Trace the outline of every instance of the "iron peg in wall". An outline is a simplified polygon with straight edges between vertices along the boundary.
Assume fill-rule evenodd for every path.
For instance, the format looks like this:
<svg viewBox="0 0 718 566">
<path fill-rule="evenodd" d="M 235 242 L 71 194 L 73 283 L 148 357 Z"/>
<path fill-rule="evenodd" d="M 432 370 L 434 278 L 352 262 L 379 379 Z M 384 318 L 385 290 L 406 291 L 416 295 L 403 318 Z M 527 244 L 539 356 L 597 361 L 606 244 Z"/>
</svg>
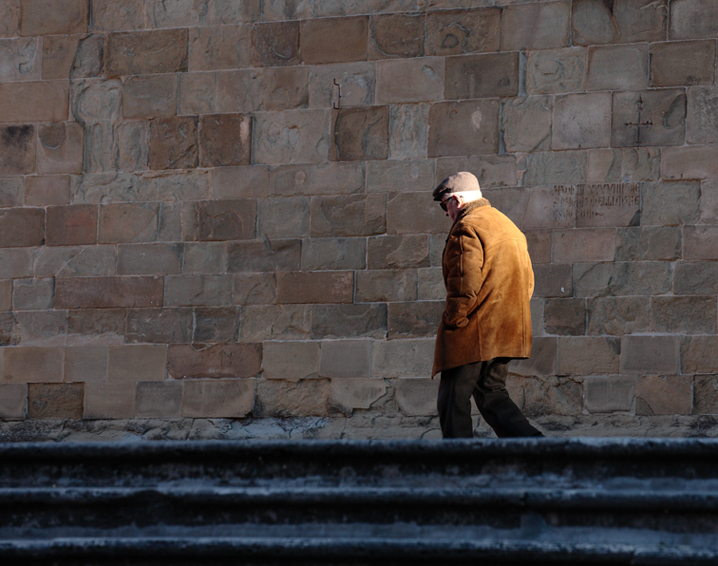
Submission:
<svg viewBox="0 0 718 566">
<path fill-rule="evenodd" d="M 334 109 L 340 109 L 341 107 L 341 101 L 342 97 L 341 92 L 341 85 L 335 80 L 337 79 L 333 79 L 333 83 L 337 88 L 338 94 L 337 99 L 337 103 L 332 105 Z"/>
</svg>

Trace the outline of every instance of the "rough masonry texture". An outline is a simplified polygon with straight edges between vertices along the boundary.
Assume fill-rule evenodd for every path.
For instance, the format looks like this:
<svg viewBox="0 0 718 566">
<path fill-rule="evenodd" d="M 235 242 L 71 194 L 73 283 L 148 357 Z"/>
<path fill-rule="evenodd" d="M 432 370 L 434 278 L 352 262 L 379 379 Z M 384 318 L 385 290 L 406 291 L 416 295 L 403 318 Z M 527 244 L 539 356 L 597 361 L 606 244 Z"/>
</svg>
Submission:
<svg viewBox="0 0 718 566">
<path fill-rule="evenodd" d="M 440 257 L 449 223 L 429 193 L 444 176 L 463 169 L 477 174 L 487 198 L 527 233 L 537 282 L 532 305 L 534 339 L 532 359 L 512 364 L 510 393 L 525 412 L 548 435 L 717 435 L 718 427 L 718 91 L 715 72 L 718 4 L 711 0 L 305 0 L 4 0 L 0 10 L 0 439 L 71 438 L 438 437 L 435 399 L 438 380 L 430 380 L 434 335 L 444 305 Z M 491 434 L 483 422 L 476 433 Z"/>
</svg>

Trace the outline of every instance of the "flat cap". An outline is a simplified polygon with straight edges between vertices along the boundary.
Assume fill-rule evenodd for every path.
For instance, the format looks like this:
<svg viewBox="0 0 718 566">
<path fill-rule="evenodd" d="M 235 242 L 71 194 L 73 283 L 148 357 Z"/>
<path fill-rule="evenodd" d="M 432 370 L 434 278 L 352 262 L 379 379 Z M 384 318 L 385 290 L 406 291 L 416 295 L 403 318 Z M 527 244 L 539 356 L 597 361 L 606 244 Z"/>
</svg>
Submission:
<svg viewBox="0 0 718 566">
<path fill-rule="evenodd" d="M 444 179 L 433 191 L 433 198 L 436 202 L 442 200 L 443 195 L 461 192 L 465 192 L 480 191 L 480 186 L 477 177 L 469 172 L 459 172 Z"/>
</svg>

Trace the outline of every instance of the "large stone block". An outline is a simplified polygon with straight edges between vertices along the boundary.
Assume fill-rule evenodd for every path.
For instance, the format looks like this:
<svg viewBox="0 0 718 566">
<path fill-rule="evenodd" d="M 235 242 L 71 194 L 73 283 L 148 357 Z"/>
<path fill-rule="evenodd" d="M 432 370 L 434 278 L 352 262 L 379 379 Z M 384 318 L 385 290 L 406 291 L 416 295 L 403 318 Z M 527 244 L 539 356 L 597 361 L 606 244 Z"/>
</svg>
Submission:
<svg viewBox="0 0 718 566">
<path fill-rule="evenodd" d="M 67 331 L 67 324 L 65 312 L 61 310 L 33 310 L 31 311 L 16 311 L 15 315 L 17 322 L 17 343 L 20 343 L 24 346 L 61 346 L 65 344 Z"/>
<path fill-rule="evenodd" d="M 372 346 L 374 341 L 368 340 L 338 340 L 321 342 L 321 361 L 319 371 L 319 376 L 333 378 L 353 378 L 370 377 L 372 369 Z"/>
<path fill-rule="evenodd" d="M 69 347 L 65 349 L 64 365 L 64 382 L 103 382 L 107 381 L 108 359 L 108 346 L 81 346 L 79 347 Z"/>
<path fill-rule="evenodd" d="M 718 110 L 718 89 L 711 86 L 705 87 L 699 87 L 701 86 L 688 89 L 688 97 L 686 127 L 686 141 L 690 144 L 713 144 L 718 142 L 718 135 L 715 130 L 718 125 L 718 118 L 715 117 Z"/>
<path fill-rule="evenodd" d="M 387 209 L 387 234 L 394 234 L 447 233 L 450 227 L 450 221 L 446 216 L 443 210 L 430 200 L 427 193 L 400 193 L 389 198 Z"/>
<path fill-rule="evenodd" d="M 670 18 L 669 39 L 681 39 L 714 38 L 718 35 L 718 6 L 710 0 L 677 0 L 670 3 Z"/>
<path fill-rule="evenodd" d="M 70 74 L 70 78 L 74 79 L 94 77 L 100 77 L 103 73 L 103 67 L 105 40 L 105 35 L 89 35 L 80 39 L 77 48 Z"/>
<path fill-rule="evenodd" d="M 588 183 L 611 183 L 622 182 L 633 183 L 641 181 L 654 181 L 660 179 L 660 153 L 658 148 L 647 148 L 637 147 L 635 148 L 613 149 L 600 149 L 588 152 L 587 179 Z"/>
<path fill-rule="evenodd" d="M 164 30 L 112 33 L 108 35 L 105 54 L 105 74 L 110 77 L 130 75 L 161 73 L 184 72 L 188 70 L 188 29 L 169 29 Z"/>
<path fill-rule="evenodd" d="M 370 409 L 378 401 L 386 397 L 387 395 L 388 386 L 384 380 L 380 379 L 372 379 L 360 378 L 346 379 L 338 378 L 331 381 L 330 395 L 329 400 L 330 410 L 338 411 L 350 417 L 355 409 Z"/>
<path fill-rule="evenodd" d="M 239 328 L 239 310 L 235 307 L 221 307 L 217 308 L 198 308 L 194 309 L 192 343 L 199 343 L 203 344 L 216 343 L 233 343 L 238 340 Z"/>
<path fill-rule="evenodd" d="M 264 379 L 296 379 L 313 378 L 319 375 L 321 355 L 320 343 L 305 341 L 280 342 L 276 341 L 264 342 L 263 349 L 262 369 Z"/>
<path fill-rule="evenodd" d="M 103 31 L 107 32 L 120 31 L 129 31 L 138 30 L 145 27 L 144 0 L 125 0 L 121 3 L 114 0 L 93 0 L 92 7 L 92 18 L 91 27 L 93 31 Z"/>
<path fill-rule="evenodd" d="M 27 410 L 28 386 L 24 384 L 0 384 L 0 417 L 4 420 L 25 419 Z"/>
<path fill-rule="evenodd" d="M 643 183 L 641 191 L 642 197 L 642 205 L 641 226 L 653 225 L 666 226 L 673 226 L 693 223 L 698 220 L 700 213 L 699 209 L 700 199 L 700 186 L 698 182 L 672 182 Z"/>
<path fill-rule="evenodd" d="M 645 376 L 638 379 L 636 389 L 636 415 L 691 415 L 693 391 L 693 378 L 689 376 L 672 375 L 670 376 Z"/>
<path fill-rule="evenodd" d="M 596 377 L 584 379 L 585 402 L 585 406 L 588 411 L 592 413 L 618 412 L 619 411 L 627 412 L 633 410 L 636 390 L 636 377 L 627 377 L 613 376 L 611 377 Z"/>
<path fill-rule="evenodd" d="M 67 321 L 68 343 L 73 343 L 75 339 L 82 340 L 86 337 L 92 338 L 93 343 L 122 344 L 124 341 L 126 314 L 124 309 L 97 309 L 95 310 L 72 310 L 67 312 Z"/>
<path fill-rule="evenodd" d="M 403 338 L 413 338 L 436 335 L 446 305 L 446 301 L 422 301 L 409 303 L 388 303 L 388 339 Z"/>
<path fill-rule="evenodd" d="M 262 71 L 253 69 L 233 71 L 221 71 L 217 73 L 216 102 L 216 112 L 252 112 L 264 110 Z"/>
<path fill-rule="evenodd" d="M 433 301 L 445 299 L 445 290 L 441 268 L 425 268 L 417 270 L 418 276 L 417 299 L 423 301 Z"/>
<path fill-rule="evenodd" d="M 501 27 L 500 23 L 501 15 L 500 9 L 491 7 L 486 9 L 438 11 L 428 12 L 426 19 L 426 47 L 427 55 L 436 55 L 441 56 L 498 51 L 499 47 Z"/>
<path fill-rule="evenodd" d="M 438 394 L 439 379 L 418 378 L 406 378 L 397 380 L 396 391 L 396 399 L 399 410 L 406 416 L 435 416 L 438 412 L 436 401 Z"/>
<path fill-rule="evenodd" d="M 218 73 L 214 72 L 202 72 L 198 73 L 184 73 L 179 75 L 179 83 L 177 109 L 177 115 L 208 114 L 214 114 L 217 110 L 217 79 Z"/>
<path fill-rule="evenodd" d="M 113 383 L 100 383 L 92 382 L 85 384 L 84 399 L 84 410 L 83 419 L 89 420 L 96 419 L 126 419 L 134 417 L 135 411 L 135 384 Z"/>
<path fill-rule="evenodd" d="M 71 72 L 79 43 L 79 36 L 63 36 L 48 36 L 43 38 L 42 47 L 42 78 L 46 80 L 57 79 L 66 79 L 70 77 Z"/>
<path fill-rule="evenodd" d="M 383 161 L 373 161 L 367 163 L 366 180 L 366 192 L 389 193 L 423 191 L 430 191 L 436 186 L 435 177 L 434 160 L 420 159 L 421 160 Z"/>
<path fill-rule="evenodd" d="M 661 0 L 657 3 L 650 0 L 619 0 L 609 5 L 599 0 L 578 0 L 573 3 L 572 20 L 573 43 L 579 45 L 584 45 L 614 43 L 625 43 L 645 41 L 660 41 L 665 39 L 667 8 L 665 0 Z"/>
<path fill-rule="evenodd" d="M 376 100 L 377 104 L 409 102 L 422 102 L 443 100 L 444 96 L 445 72 L 445 59 L 441 57 L 424 57 L 415 59 L 391 60 L 376 62 Z"/>
<path fill-rule="evenodd" d="M 186 382 L 184 386 L 182 413 L 183 417 L 198 418 L 243 418 L 251 412 L 254 404 L 254 393 L 255 387 L 254 380 L 247 379 L 233 380 L 194 380 Z"/>
<path fill-rule="evenodd" d="M 701 179 L 718 177 L 718 144 L 700 147 L 669 147 L 661 149 L 661 174 L 663 179 Z"/>
<path fill-rule="evenodd" d="M 417 300 L 417 270 L 380 270 L 358 271 L 356 275 L 356 302 L 367 302 L 412 301 Z"/>
<path fill-rule="evenodd" d="M 366 60 L 368 49 L 368 16 L 359 17 L 305 20 L 301 22 L 300 42 L 302 63 L 307 64 L 318 64 L 343 63 Z"/>
<path fill-rule="evenodd" d="M 41 51 L 39 38 L 16 38 L 12 39 L 0 39 L 0 82 L 7 82 L 40 80 L 42 78 Z"/>
<path fill-rule="evenodd" d="M 163 116 L 174 116 L 177 112 L 178 76 L 174 74 L 166 75 L 132 76 L 123 83 L 122 102 L 122 115 L 126 118 L 149 118 Z"/>
<path fill-rule="evenodd" d="M 539 264 L 533 266 L 535 280 L 534 297 L 571 297 L 573 292 L 572 279 L 572 272 L 571 265 L 567 264 Z"/>
<path fill-rule="evenodd" d="M 469 171 L 474 173 L 479 181 L 482 188 L 501 187 L 513 187 L 520 184 L 520 180 L 516 156 L 512 155 L 492 155 L 478 156 L 471 155 L 459 157 L 436 159 L 436 184 L 449 175 L 459 171 Z"/>
<path fill-rule="evenodd" d="M 582 414 L 583 404 L 583 388 L 581 382 L 568 378 L 549 377 L 545 379 L 538 377 L 517 377 L 510 374 L 507 380 L 507 389 L 512 399 L 526 417 L 533 418 L 551 415 L 556 416 L 577 416 Z"/>
<path fill-rule="evenodd" d="M 576 149 L 598 147 L 609 147 L 611 139 L 611 93 L 561 95 L 556 97 L 554 109 L 552 149 Z"/>
<path fill-rule="evenodd" d="M 718 244 L 715 239 L 718 234 L 718 228 L 714 226 L 690 225 L 692 226 L 685 226 L 683 232 L 683 240 L 684 244 L 683 251 L 683 259 L 690 260 L 694 259 L 703 260 L 707 260 L 718 259 Z"/>
<path fill-rule="evenodd" d="M 465 99 L 516 96 L 518 92 L 519 82 L 519 52 L 506 52 L 463 56 L 447 57 L 445 65 L 445 98 L 450 99 Z"/>
<path fill-rule="evenodd" d="M 675 336 L 636 336 L 626 335 L 621 338 L 621 358 L 620 371 L 624 374 L 675 374 L 678 370 L 679 337 Z"/>
<path fill-rule="evenodd" d="M 693 401 L 692 414 L 696 415 L 713 414 L 718 413 L 718 380 L 714 374 L 708 375 L 696 375 L 693 379 Z"/>
<path fill-rule="evenodd" d="M 700 373 L 707 373 L 714 374 L 716 365 L 718 362 L 718 337 L 714 335 L 712 336 L 691 336 L 683 338 L 680 345 L 680 354 L 681 374 Z M 6 355 L 6 367 L 7 365 L 7 353 Z"/>
<path fill-rule="evenodd" d="M 331 383 L 330 379 L 302 379 L 298 380 L 258 380 L 256 386 L 256 395 L 253 415 L 259 417 L 277 417 L 284 418 L 293 417 L 324 416 L 328 415 L 328 405 Z"/>
<path fill-rule="evenodd" d="M 552 237 L 552 260 L 557 263 L 572 263 L 594 261 L 614 261 L 617 232 L 613 229 L 574 229 L 566 231 L 554 231 Z"/>
<path fill-rule="evenodd" d="M 213 306 L 230 305 L 232 301 L 232 281 L 230 275 L 199 275 L 195 276 L 175 275 L 165 276 L 165 285 L 164 306 Z"/>
<path fill-rule="evenodd" d="M 616 147 L 675 145 L 682 145 L 685 137 L 686 105 L 686 95 L 684 90 L 667 89 L 639 92 L 618 92 L 613 94 L 613 113 L 611 145 Z"/>
<path fill-rule="evenodd" d="M 84 384 L 80 383 L 57 384 L 53 383 L 31 383 L 28 387 L 28 406 L 27 419 L 81 419 L 83 415 L 84 401 Z"/>
<path fill-rule="evenodd" d="M 286 22 L 266 23 L 256 24 L 252 30 L 252 51 L 251 64 L 255 67 L 293 66 L 300 62 L 299 54 L 300 44 L 300 21 L 287 21 Z"/>
<path fill-rule="evenodd" d="M 617 232 L 616 247 L 616 261 L 661 260 L 675 260 L 680 259 L 682 252 L 682 236 L 680 227 L 647 226 L 642 228 L 637 227 L 621 229 Z"/>
<path fill-rule="evenodd" d="M 445 102 L 432 105 L 429 112 L 429 128 L 428 157 L 436 157 L 462 155 L 493 154 L 498 153 L 499 141 L 498 129 L 499 103 L 496 99 L 459 102 Z"/>
<path fill-rule="evenodd" d="M 53 305 L 53 285 L 54 281 L 51 279 L 19 279 L 13 281 L 13 310 L 42 310 L 51 309 Z"/>
<path fill-rule="evenodd" d="M 14 208 L 10 209 L 0 209 L 0 247 L 25 247 L 42 245 L 44 242 L 44 232 L 45 214 L 43 209 L 35 208 Z"/>
<path fill-rule="evenodd" d="M 198 349 L 192 345 L 170 345 L 168 349 L 168 375 L 174 379 L 201 378 L 241 378 L 255 376 L 261 370 L 262 352 L 262 345 L 253 343 L 241 343 L 239 344 L 220 344 Z"/>
<path fill-rule="evenodd" d="M 39 174 L 80 174 L 83 170 L 83 129 L 81 125 L 71 122 L 42 125 L 38 127 L 37 158 Z"/>
<path fill-rule="evenodd" d="M 366 269 L 366 251 L 367 247 L 365 238 L 313 238 L 304 240 L 301 259 L 301 269 L 305 271 L 328 270 L 343 270 L 350 269 L 361 270 Z"/>
<path fill-rule="evenodd" d="M 250 66 L 251 44 L 250 27 L 243 25 L 236 26 L 216 26 L 192 28 L 189 32 L 189 70 L 194 71 L 245 68 Z"/>
<path fill-rule="evenodd" d="M 683 297 L 651 297 L 651 306 L 652 328 L 654 332 L 660 332 L 680 334 L 716 334 L 716 298 L 710 297 L 681 296 Z"/>
<path fill-rule="evenodd" d="M 371 16 L 369 25 L 370 37 L 368 48 L 370 59 L 383 59 L 395 57 L 407 58 L 424 56 L 425 14 L 386 14 Z"/>
<path fill-rule="evenodd" d="M 262 2 L 259 0 L 214 0 L 209 2 L 207 18 L 210 23 L 221 24 L 234 24 L 248 22 L 256 22 L 262 19 Z"/>
<path fill-rule="evenodd" d="M 568 184 L 580 184 L 586 182 L 587 155 L 586 151 L 561 151 L 559 152 L 546 152 L 528 153 L 526 160 L 519 163 L 518 167 L 524 171 L 522 184 L 526 186 L 539 185 L 555 185 L 564 186 Z"/>
<path fill-rule="evenodd" d="M 230 199 L 259 198 L 267 195 L 269 191 L 269 168 L 262 166 L 252 166 L 248 167 L 230 167 L 213 169 L 212 174 L 213 197 L 217 199 Z"/>
<path fill-rule="evenodd" d="M 199 122 L 199 152 L 200 166 L 206 167 L 248 165 L 250 160 L 250 121 L 248 117 L 242 114 L 216 114 L 201 116 Z"/>
<path fill-rule="evenodd" d="M 263 109 L 269 111 L 278 111 L 290 109 L 307 107 L 309 102 L 309 71 L 307 67 L 277 67 L 264 69 L 262 75 Z"/>
<path fill-rule="evenodd" d="M 509 369 L 511 373 L 523 376 L 555 376 L 557 372 L 557 338 L 553 337 L 534 337 L 532 341 L 532 347 L 530 359 L 520 359 L 512 361 Z"/>
<path fill-rule="evenodd" d="M 486 196 L 493 206 L 497 208 L 517 223 L 519 229 L 526 230 L 571 228 L 575 226 L 575 209 L 576 205 L 575 188 L 571 185 L 557 185 L 553 186 L 538 186 L 525 189 L 507 189 L 492 191 L 486 191 Z"/>
<path fill-rule="evenodd" d="M 157 238 L 159 206 L 157 203 L 117 203 L 100 206 L 99 229 L 99 243 L 120 243 L 153 241 Z"/>
<path fill-rule="evenodd" d="M 330 147 L 330 115 L 328 111 L 320 110 L 291 110 L 282 112 L 267 112 L 254 117 L 252 136 L 252 162 L 258 164 L 320 163 L 328 160 Z"/>
<path fill-rule="evenodd" d="M 701 196 L 700 203 L 701 217 L 700 222 L 702 223 L 714 225 L 718 224 L 718 180 L 706 180 L 701 183 Z M 26 187 L 26 200 L 27 202 L 27 185 Z"/>
<path fill-rule="evenodd" d="M 47 207 L 46 228 L 46 245 L 72 245 L 93 244 L 97 243 L 98 209 L 97 205 L 73 205 L 69 206 Z"/>
<path fill-rule="evenodd" d="M 18 328 L 15 316 L 10 312 L 0 313 L 0 345 L 5 346 L 18 344 L 22 338 L 18 333 Z M 0 355 L 0 362 L 2 357 Z"/>
<path fill-rule="evenodd" d="M 389 159 L 396 160 L 402 159 L 421 158 L 427 155 L 428 127 L 428 118 L 429 104 L 404 104 L 402 105 L 391 105 L 389 109 Z"/>
<path fill-rule="evenodd" d="M 633 44 L 627 45 L 589 47 L 588 68 L 586 87 L 588 91 L 602 91 L 639 90 L 647 88 L 648 64 L 648 48 L 646 44 Z"/>
<path fill-rule="evenodd" d="M 501 20 L 501 49 L 507 51 L 529 49 L 547 49 L 568 46 L 570 34 L 569 21 L 571 10 L 571 3 L 564 1 L 518 5 L 513 5 L 503 8 Z"/>
<path fill-rule="evenodd" d="M 253 305 L 242 307 L 240 315 L 240 340 L 245 341 L 286 340 L 308 340 L 311 336 L 311 330 L 312 318 L 311 307 L 307 305 Z"/>
<path fill-rule="evenodd" d="M 650 48 L 650 76 L 649 87 L 671 87 L 701 85 L 713 85 L 715 76 L 714 63 L 716 52 L 716 46 L 714 40 L 708 41 L 672 42 L 652 44 Z"/>
<path fill-rule="evenodd" d="M 16 348 L 4 348 L 4 357 L 2 381 L 6 383 L 40 383 L 63 382 L 64 350 L 61 348 L 35 347 L 18 347 Z"/>
<path fill-rule="evenodd" d="M 280 166 L 273 168 L 269 175 L 269 192 L 274 195 L 290 196 L 299 195 L 346 194 L 364 192 L 364 183 L 365 171 L 362 162 L 329 162 L 319 164 Z M 261 194 L 256 196 L 266 196 L 267 185 L 265 185 Z"/>
<path fill-rule="evenodd" d="M 22 0 L 22 9 L 20 23 L 20 35 L 25 36 L 55 35 L 84 33 L 88 30 L 89 10 L 89 3 L 85 0 L 65 0 L 61 2 L 54 0 Z"/>
<path fill-rule="evenodd" d="M 672 269 L 668 262 L 643 261 L 643 262 L 585 263 L 574 264 L 573 268 L 574 282 L 574 296 L 579 297 L 642 295 L 657 295 L 665 293 L 671 289 Z"/>
<path fill-rule="evenodd" d="M 501 132 L 503 136 L 503 141 L 508 152 L 523 152 L 546 151 L 550 149 L 551 143 L 551 135 L 553 100 L 549 97 L 537 96 L 504 100 L 501 115 Z"/>
<path fill-rule="evenodd" d="M 21 0 L 8 0 L 0 5 L 0 37 L 16 37 L 19 33 L 21 10 Z"/>
<path fill-rule="evenodd" d="M 718 264 L 714 261 L 678 261 L 675 267 L 673 286 L 673 292 L 678 295 L 712 295 L 718 293 Z"/>
<path fill-rule="evenodd" d="M 386 195 L 358 195 L 325 196 L 313 197 L 310 206 L 310 236 L 315 237 L 331 237 L 364 236 L 384 233 L 386 229 Z"/>
<path fill-rule="evenodd" d="M 256 225 L 257 209 L 255 200 L 219 200 L 215 201 L 202 201 L 196 204 L 197 214 L 197 239 L 205 241 L 242 240 L 255 238 L 256 232 Z"/>
<path fill-rule="evenodd" d="M 558 375 L 591 375 L 614 374 L 619 373 L 619 366 L 621 350 L 621 344 L 618 339 L 611 337 L 587 337 L 559 337 L 558 342 Z"/>
<path fill-rule="evenodd" d="M 546 299 L 544 306 L 544 328 L 547 334 L 559 335 L 581 336 L 585 334 L 586 328 L 586 303 L 585 299 L 576 299 L 569 298 L 565 299 Z"/>
<path fill-rule="evenodd" d="M 114 308 L 158 307 L 162 305 L 163 283 L 161 277 L 101 277 L 61 278 L 56 280 L 55 291 L 55 308 L 62 309 L 89 308 Z"/>
<path fill-rule="evenodd" d="M 105 80 L 89 79 L 85 80 L 72 81 L 71 100 L 71 112 L 75 119 L 83 125 L 107 121 L 114 121 L 119 118 L 121 109 L 123 85 L 118 79 Z"/>
<path fill-rule="evenodd" d="M 191 342 L 194 325 L 194 319 L 192 310 L 188 308 L 154 308 L 152 309 L 132 309 L 127 311 L 126 336 L 127 343 L 152 343 L 163 344 L 186 343 Z"/>
<path fill-rule="evenodd" d="M 183 250 L 181 244 L 159 244 L 130 244 L 118 246 L 118 260 L 117 271 L 118 275 L 143 275 L 180 273 L 182 266 L 182 254 Z"/>
<path fill-rule="evenodd" d="M 581 91 L 585 89 L 587 70 L 587 49 L 575 47 L 550 50 L 533 50 L 528 53 L 526 68 L 526 90 L 529 95 L 534 94 L 564 93 Z"/>
<path fill-rule="evenodd" d="M 115 124 L 113 135 L 113 154 L 114 168 L 121 171 L 146 171 L 148 167 L 149 151 L 149 123 L 143 120 L 134 120 L 130 121 L 121 121 Z"/>
<path fill-rule="evenodd" d="M 12 308 L 12 298 L 13 280 L 2 280 L 0 283 L 0 311 L 10 311 Z"/>
<path fill-rule="evenodd" d="M 152 121 L 150 129 L 149 168 L 155 170 L 195 168 L 199 163 L 199 156 L 197 134 L 197 117 L 177 117 L 157 118 Z"/>
<path fill-rule="evenodd" d="M 337 111 L 334 123 L 332 153 L 339 161 L 356 160 L 382 160 L 388 158 L 389 138 L 389 109 L 386 105 L 367 108 L 344 109 Z"/>
<path fill-rule="evenodd" d="M 312 305 L 311 310 L 311 335 L 313 339 L 348 338 L 360 337 L 373 338 L 384 338 L 387 330 L 387 310 L 384 304 L 340 304 L 336 305 Z"/>
<path fill-rule="evenodd" d="M 227 269 L 227 252 L 225 243 L 206 243 L 186 243 L 184 246 L 184 254 L 182 268 L 182 272 L 186 274 L 217 273 L 226 273 Z"/>
<path fill-rule="evenodd" d="M 67 81 L 47 81 L 43 82 L 30 82 L 0 83 L 0 123 L 47 122 L 60 122 L 68 119 L 69 96 L 69 86 Z"/>
<path fill-rule="evenodd" d="M 183 382 L 138 382 L 136 386 L 135 409 L 135 416 L 141 418 L 162 418 L 167 419 L 180 417 L 182 412 Z"/>
<path fill-rule="evenodd" d="M 333 272 L 325 271 L 310 273 L 303 272 L 289 273 L 278 273 L 277 278 L 277 302 L 282 303 L 352 303 L 354 291 L 354 281 L 353 272 Z"/>
<path fill-rule="evenodd" d="M 382 236 L 370 238 L 368 246 L 368 269 L 400 269 L 424 267 L 430 267 L 429 248 L 429 235 L 398 235 L 396 236 Z"/>
<path fill-rule="evenodd" d="M 85 124 L 84 139 L 83 173 L 91 173 L 108 172 L 114 169 L 112 161 L 113 126 L 110 121 L 90 124 Z"/>
<path fill-rule="evenodd" d="M 114 246 L 103 246 L 51 247 L 41 248 L 34 253 L 34 273 L 36 277 L 60 277 L 103 276 L 114 275 L 116 271 L 117 252 Z M 26 259 L 23 254 L 27 251 L 32 256 L 32 250 L 18 250 L 18 256 L 7 256 L 3 259 L 8 267 L 7 273 L 16 273 L 11 277 L 23 277 L 22 273 L 24 268 Z M 32 257 L 30 262 L 32 266 Z"/>
<path fill-rule="evenodd" d="M 229 273 L 244 272 L 251 272 L 296 271 L 300 269 L 301 250 L 302 244 L 301 240 L 290 239 L 286 240 L 239 242 L 231 243 L 228 248 L 228 269 Z"/>
<path fill-rule="evenodd" d="M 35 173 L 37 149 L 35 127 L 31 125 L 15 126 L 0 126 L 0 167 L 3 175 L 26 175 Z"/>
</svg>

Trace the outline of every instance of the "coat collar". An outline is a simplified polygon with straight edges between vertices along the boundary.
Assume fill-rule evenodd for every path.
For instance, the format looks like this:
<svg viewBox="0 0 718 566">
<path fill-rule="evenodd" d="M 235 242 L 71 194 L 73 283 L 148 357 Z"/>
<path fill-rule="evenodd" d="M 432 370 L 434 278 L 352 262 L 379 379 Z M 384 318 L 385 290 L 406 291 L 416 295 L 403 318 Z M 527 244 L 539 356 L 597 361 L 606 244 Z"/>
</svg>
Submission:
<svg viewBox="0 0 718 566">
<path fill-rule="evenodd" d="M 472 212 L 478 208 L 486 206 L 490 206 L 489 201 L 485 198 L 481 198 L 474 201 L 468 203 L 460 210 L 455 223 L 459 221 Z"/>
</svg>

